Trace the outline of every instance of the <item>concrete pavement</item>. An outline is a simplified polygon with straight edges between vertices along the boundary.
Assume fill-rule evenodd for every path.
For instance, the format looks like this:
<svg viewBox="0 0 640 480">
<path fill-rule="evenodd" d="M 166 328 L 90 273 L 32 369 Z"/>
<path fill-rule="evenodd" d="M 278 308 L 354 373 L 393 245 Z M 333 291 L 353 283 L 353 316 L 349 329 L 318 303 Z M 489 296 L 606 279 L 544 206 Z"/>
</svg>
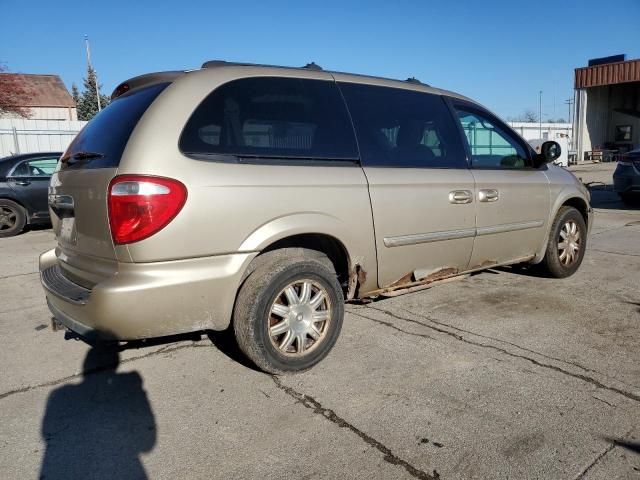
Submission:
<svg viewBox="0 0 640 480">
<path fill-rule="evenodd" d="M 37 254 L 54 244 L 51 230 L 40 230 L 0 241 L 0 332 L 5 342 L 0 354 L 3 367 L 0 379 L 0 479 L 93 477 L 98 478 L 319 478 L 538 478 L 553 479 L 640 478 L 640 290 L 640 211 L 624 207 L 607 187 L 599 187 L 593 192 L 596 220 L 583 266 L 575 276 L 564 280 L 543 279 L 507 268 L 489 271 L 421 292 L 369 304 L 348 306 L 341 338 L 329 358 L 307 373 L 277 378 L 260 373 L 246 364 L 225 333 L 127 349 L 117 358 L 97 354 L 82 342 L 64 339 L 64 332 L 52 332 L 37 273 Z M 610 184 L 612 165 L 600 165 L 579 173 Z"/>
</svg>

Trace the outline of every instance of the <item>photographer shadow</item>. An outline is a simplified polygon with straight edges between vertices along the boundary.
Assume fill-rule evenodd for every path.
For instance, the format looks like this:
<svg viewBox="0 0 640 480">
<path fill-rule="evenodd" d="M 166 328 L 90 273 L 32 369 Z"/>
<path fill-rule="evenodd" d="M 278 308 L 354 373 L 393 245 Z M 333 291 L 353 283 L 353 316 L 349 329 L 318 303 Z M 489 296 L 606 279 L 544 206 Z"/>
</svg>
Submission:
<svg viewBox="0 0 640 480">
<path fill-rule="evenodd" d="M 147 477 L 139 455 L 152 450 L 156 442 L 156 428 L 154 416 L 143 385 L 142 377 L 137 372 L 115 373 L 119 363 L 119 353 L 116 348 L 103 346 L 90 348 L 83 365 L 83 378 L 81 383 L 63 386 L 53 391 L 48 398 L 41 431 L 46 447 L 41 468 L 40 479 L 94 479 L 105 478 L 142 479 Z"/>
</svg>

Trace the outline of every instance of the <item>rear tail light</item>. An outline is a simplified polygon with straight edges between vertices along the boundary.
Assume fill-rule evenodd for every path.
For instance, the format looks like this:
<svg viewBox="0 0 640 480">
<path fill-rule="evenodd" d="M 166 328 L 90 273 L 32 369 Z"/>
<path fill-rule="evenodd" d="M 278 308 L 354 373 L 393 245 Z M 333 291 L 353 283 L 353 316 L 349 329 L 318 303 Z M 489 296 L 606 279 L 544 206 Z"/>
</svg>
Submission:
<svg viewBox="0 0 640 480">
<path fill-rule="evenodd" d="M 181 182 L 169 178 L 137 175 L 122 175 L 114 178 L 109 185 L 108 197 L 109 219 L 113 239 L 116 244 L 125 244 L 139 241 L 155 234 L 171 222 L 184 206 L 187 196 L 187 189 Z"/>
</svg>

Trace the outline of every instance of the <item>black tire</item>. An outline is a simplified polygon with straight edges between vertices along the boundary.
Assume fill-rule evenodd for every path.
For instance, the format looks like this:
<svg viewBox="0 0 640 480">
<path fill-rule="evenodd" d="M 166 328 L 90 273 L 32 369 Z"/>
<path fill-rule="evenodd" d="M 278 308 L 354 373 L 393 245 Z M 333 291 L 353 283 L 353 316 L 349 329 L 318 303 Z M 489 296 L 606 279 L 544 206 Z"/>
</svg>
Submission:
<svg viewBox="0 0 640 480">
<path fill-rule="evenodd" d="M 640 205 L 640 194 L 635 194 L 631 192 L 625 192 L 623 193 L 619 193 L 620 199 L 621 197 L 622 202 L 629 206 L 636 206 Z"/>
<path fill-rule="evenodd" d="M 583 216 L 576 208 L 568 206 L 563 206 L 559 210 L 557 215 L 551 227 L 544 259 L 539 265 L 545 275 L 555 278 L 565 278 L 574 274 L 579 267 L 583 259 L 587 242 L 587 229 Z M 561 233 L 567 224 L 572 223 L 576 225 L 580 240 L 578 246 L 578 250 L 574 255 L 574 260 L 566 264 L 561 257 L 561 252 L 558 244 L 563 240 Z"/>
<path fill-rule="evenodd" d="M 250 268 L 250 273 L 239 290 L 233 312 L 233 325 L 236 339 L 241 350 L 257 367 L 266 372 L 274 374 L 292 373 L 307 370 L 325 358 L 336 342 L 341 330 L 344 314 L 344 300 L 342 290 L 332 263 L 324 254 L 316 251 L 297 248 L 287 248 L 265 253 L 256 258 Z M 328 312 L 329 320 L 321 324 L 322 334 L 317 341 L 305 334 L 303 344 L 314 342 L 307 352 L 289 353 L 278 348 L 269 334 L 269 328 L 278 322 L 278 317 L 272 314 L 272 305 L 280 299 L 285 288 L 293 283 L 304 280 L 310 281 L 314 288 L 321 288 L 327 301 L 323 306 L 322 313 Z M 296 350 L 300 348 L 297 338 L 289 348 Z M 282 333 L 283 337 L 291 333 Z M 321 291 L 317 289 L 315 294 Z"/>
<path fill-rule="evenodd" d="M 27 218 L 26 213 L 22 206 L 8 199 L 0 199 L 0 238 L 10 237 L 17 235 L 23 231 L 26 223 Z"/>
</svg>

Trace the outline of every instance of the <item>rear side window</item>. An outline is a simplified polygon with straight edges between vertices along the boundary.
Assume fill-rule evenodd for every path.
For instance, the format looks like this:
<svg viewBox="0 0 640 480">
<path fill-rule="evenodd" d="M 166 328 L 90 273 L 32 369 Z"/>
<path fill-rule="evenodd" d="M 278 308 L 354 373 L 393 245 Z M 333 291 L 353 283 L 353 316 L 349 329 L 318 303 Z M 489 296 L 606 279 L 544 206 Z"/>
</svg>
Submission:
<svg viewBox="0 0 640 480">
<path fill-rule="evenodd" d="M 57 163 L 57 158 L 44 158 L 40 159 L 36 159 L 22 162 L 16 166 L 11 174 L 12 177 L 49 177 L 55 170 Z"/>
<path fill-rule="evenodd" d="M 358 138 L 362 163 L 367 166 L 411 167 L 418 168 L 466 168 L 467 164 L 459 133 L 447 106 L 440 96 L 426 93 L 393 88 L 347 83 L 339 83 L 352 116 Z"/>
<path fill-rule="evenodd" d="M 134 128 L 146 110 L 156 98 L 169 84 L 163 83 L 137 90 L 116 99 L 98 114 L 83 128 L 70 145 L 62 158 L 70 157 L 81 152 L 88 152 L 100 154 L 100 157 L 88 160 L 70 161 L 67 168 L 112 168 L 118 166 L 126 145 Z"/>
<path fill-rule="evenodd" d="M 223 85 L 211 93 L 197 108 L 187 123 L 180 140 L 180 149 L 186 154 L 219 154 L 246 157 L 311 158 L 316 159 L 343 159 L 356 160 L 358 156 L 354 133 L 344 103 L 334 82 L 329 81 L 272 77 L 255 77 L 236 80 Z"/>
</svg>

